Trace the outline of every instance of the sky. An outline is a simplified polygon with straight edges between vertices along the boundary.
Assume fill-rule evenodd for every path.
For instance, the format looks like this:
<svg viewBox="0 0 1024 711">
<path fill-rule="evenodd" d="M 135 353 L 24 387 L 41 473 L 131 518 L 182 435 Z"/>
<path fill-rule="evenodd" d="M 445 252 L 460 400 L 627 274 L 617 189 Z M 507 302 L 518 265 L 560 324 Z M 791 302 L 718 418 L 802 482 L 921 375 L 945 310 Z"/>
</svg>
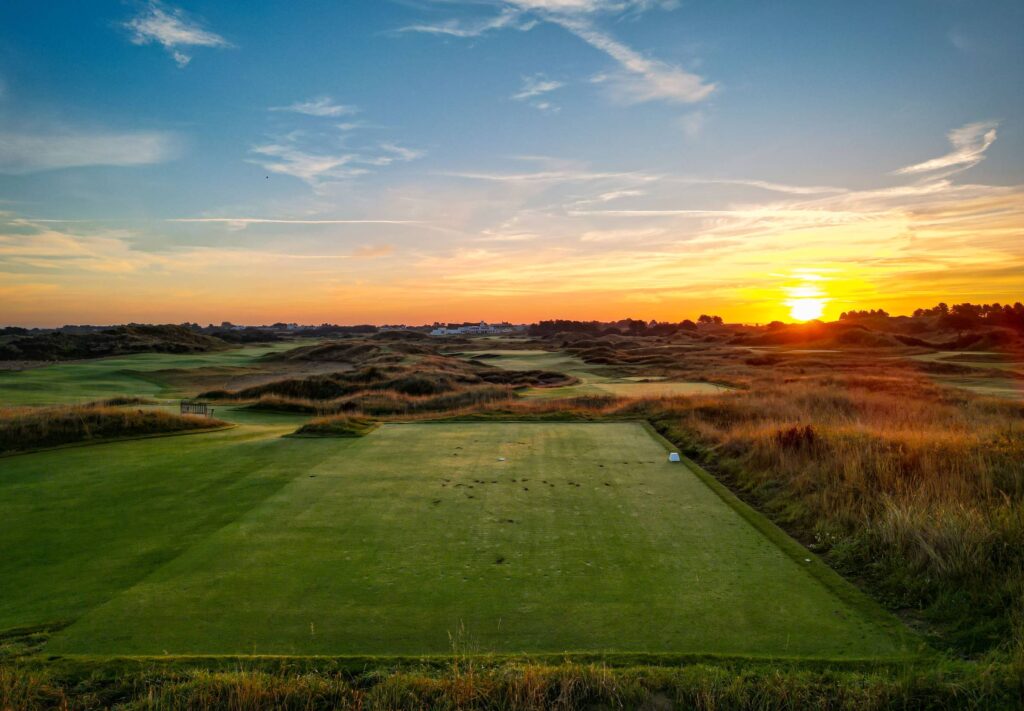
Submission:
<svg viewBox="0 0 1024 711">
<path fill-rule="evenodd" d="M 708 312 L 747 323 L 839 316 L 840 311 L 879 307 L 899 314 L 941 302 L 1024 301 L 1024 3 L 954 0 L 740 2 L 727 0 L 308 0 L 303 3 L 129 0 L 13 0 L 0 5 L 0 325 L 52 326 L 70 323 L 171 322 L 429 323 L 443 321 L 639 318 L 678 321 Z"/>
</svg>

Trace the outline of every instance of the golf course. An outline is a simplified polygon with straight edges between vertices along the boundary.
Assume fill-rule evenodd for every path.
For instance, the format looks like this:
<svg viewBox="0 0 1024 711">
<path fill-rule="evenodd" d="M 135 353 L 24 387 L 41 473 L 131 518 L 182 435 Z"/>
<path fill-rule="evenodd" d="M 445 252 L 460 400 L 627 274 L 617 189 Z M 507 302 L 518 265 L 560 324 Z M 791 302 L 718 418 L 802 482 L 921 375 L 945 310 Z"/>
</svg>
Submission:
<svg viewBox="0 0 1024 711">
<path fill-rule="evenodd" d="M 819 406 L 813 429 L 792 427 L 786 408 L 797 390 L 754 390 L 747 384 L 764 355 L 739 348 L 618 342 L 615 363 L 593 362 L 592 354 L 546 340 L 488 339 L 459 343 L 386 335 L 248 345 L 194 353 L 142 353 L 0 370 L 5 453 L 0 456 L 0 692 L 11 708 L 47 708 L 47 702 L 29 699 L 37 679 L 60 698 L 85 699 L 81 708 L 112 708 L 122 696 L 141 708 L 245 708 L 249 684 L 266 684 L 267 707 L 290 708 L 282 698 L 319 699 L 326 683 L 348 707 L 359 708 L 365 683 L 374 699 L 366 708 L 481 707 L 457 701 L 468 669 L 489 694 L 524 694 L 538 678 L 542 696 L 507 708 L 581 707 L 581 698 L 648 699 L 662 676 L 676 699 L 725 698 L 736 708 L 782 708 L 794 692 L 805 702 L 847 694 L 884 709 L 886 699 L 954 698 L 966 687 L 983 703 L 1012 698 L 1012 668 L 999 666 L 995 678 L 980 674 L 974 662 L 950 661 L 911 616 L 846 571 L 805 531 L 782 530 L 781 507 L 760 507 L 713 453 L 769 452 L 805 475 L 808 493 L 841 470 L 810 476 L 829 453 L 815 432 L 837 415 L 834 400 L 798 400 L 807 411 Z M 721 443 L 713 449 L 693 448 L 691 432 Z M 994 399 L 982 415 L 999 418 L 1009 405 Z M 773 701 L 766 706 L 748 701 L 754 687 Z M 212 689 L 223 682 L 235 701 L 220 701 Z M 170 695 L 166 705 L 148 701 L 149 689 Z M 751 675 L 738 687 L 718 686 L 737 675 Z M 835 354 L 810 353 L 786 358 L 835 358 Z M 4 654 L 17 671 L 4 677 Z"/>
<path fill-rule="evenodd" d="M 578 383 L 560 387 L 530 388 L 521 393 L 523 397 L 544 398 L 560 398 L 590 395 L 612 395 L 624 397 L 660 397 L 682 395 L 715 394 L 728 389 L 715 383 L 668 380 L 660 377 L 642 378 L 617 374 L 606 366 L 589 364 L 567 353 L 539 350 L 508 350 L 497 349 L 460 354 L 500 368 L 516 371 L 525 371 L 537 369 L 550 370 L 565 373 L 577 379 Z"/>
<path fill-rule="evenodd" d="M 182 355 L 157 353 L 146 353 L 51 365 L 21 370 L 0 370 L 0 402 L 4 405 L 44 405 L 85 402 L 103 398 L 128 395 L 161 398 L 186 396 L 195 392 L 189 377 L 214 376 L 227 377 L 258 372 L 260 359 L 267 355 L 295 347 L 295 343 L 250 346 L 222 351 Z"/>
<path fill-rule="evenodd" d="M 68 622 L 47 644 L 47 653 L 77 655 L 426 655 L 450 653 L 454 637 L 474 652 L 631 652 L 836 659 L 894 659 L 914 653 L 913 643 L 894 621 L 797 545 L 715 491 L 688 464 L 667 462 L 667 448 L 640 423 L 434 423 L 386 425 L 360 439 L 288 438 L 289 418 L 271 418 L 220 432 L 71 448 L 8 458 L 0 488 L 0 545 L 14 553 L 0 560 L 0 628 Z"/>
</svg>

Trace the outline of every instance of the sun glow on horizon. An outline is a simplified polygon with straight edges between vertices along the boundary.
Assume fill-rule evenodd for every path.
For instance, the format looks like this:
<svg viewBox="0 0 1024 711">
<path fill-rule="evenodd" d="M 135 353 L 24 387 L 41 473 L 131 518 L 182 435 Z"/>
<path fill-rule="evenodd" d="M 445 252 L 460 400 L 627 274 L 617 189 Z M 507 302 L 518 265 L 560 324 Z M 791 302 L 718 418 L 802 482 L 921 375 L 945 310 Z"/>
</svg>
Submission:
<svg viewBox="0 0 1024 711">
<path fill-rule="evenodd" d="M 790 315 L 794 320 L 803 321 L 807 321 L 820 318 L 824 311 L 825 299 L 805 298 L 807 299 L 796 299 L 786 302 L 790 307 Z"/>
<path fill-rule="evenodd" d="M 786 289 L 789 298 L 784 302 L 789 308 L 789 314 L 792 319 L 798 321 L 807 321 L 821 318 L 829 299 L 820 285 L 826 279 L 819 274 L 811 272 L 800 272 L 796 276 L 800 279 L 799 283 Z"/>
</svg>

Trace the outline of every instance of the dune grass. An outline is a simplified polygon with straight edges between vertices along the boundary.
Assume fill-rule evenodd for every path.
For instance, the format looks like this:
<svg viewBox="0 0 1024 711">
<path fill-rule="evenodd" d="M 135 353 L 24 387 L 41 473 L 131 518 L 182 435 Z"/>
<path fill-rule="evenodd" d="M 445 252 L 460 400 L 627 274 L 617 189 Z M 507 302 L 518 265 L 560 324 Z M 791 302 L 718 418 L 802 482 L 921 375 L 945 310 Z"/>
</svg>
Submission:
<svg viewBox="0 0 1024 711">
<path fill-rule="evenodd" d="M 211 429 L 226 426 L 225 422 L 212 418 L 178 414 L 155 409 L 126 406 L 139 404 L 138 398 L 116 398 L 83 405 L 43 407 L 0 408 L 0 454 L 54 447 L 69 444 Z"/>
<path fill-rule="evenodd" d="M 1012 402 L 981 398 L 937 388 L 921 376 L 812 376 L 793 382 L 766 384 L 721 398 L 663 403 L 651 417 L 672 438 L 690 446 L 690 453 L 715 467 L 718 473 L 786 525 L 799 531 L 844 570 L 872 581 L 890 604 L 918 610 L 938 625 L 937 633 L 959 649 L 975 651 L 999 646 L 1020 653 L 1024 637 L 1024 408 Z"/>
<path fill-rule="evenodd" d="M 691 709 L 695 711 L 790 711 L 797 708 L 830 711 L 886 711 L 890 709 L 954 709 L 999 711 L 1019 708 L 1019 668 L 998 666 L 979 671 L 952 663 L 930 668 L 832 670 L 774 664 L 705 662 L 659 666 L 532 660 L 479 660 L 458 656 L 440 666 L 418 664 L 370 670 L 324 660 L 207 663 L 205 667 L 181 662 L 62 666 L 58 668 L 0 667 L 0 708 L 37 711 L 59 708 L 88 710 L 115 707 L 124 711 L 210 711 L 228 709 L 291 711 L 418 711 L 422 709 L 514 711 L 570 711 L 576 709 Z"/>
<path fill-rule="evenodd" d="M 580 382 L 576 384 L 548 387 L 533 387 L 522 390 L 519 394 L 526 398 L 558 399 L 592 395 L 609 395 L 634 398 L 703 394 L 713 394 L 727 389 L 715 383 L 668 380 L 663 377 L 648 380 L 641 377 L 623 375 L 612 366 L 597 364 L 589 364 L 575 356 L 564 352 L 540 350 L 499 350 L 477 352 L 470 351 L 460 354 L 464 357 L 480 360 L 494 366 L 516 371 L 525 371 L 535 369 L 567 373 Z"/>
<path fill-rule="evenodd" d="M 344 415 L 330 417 L 318 418 L 305 424 L 295 432 L 295 436 L 359 437 L 367 435 L 376 428 L 376 423 L 371 419 L 364 417 L 352 417 Z"/>
</svg>

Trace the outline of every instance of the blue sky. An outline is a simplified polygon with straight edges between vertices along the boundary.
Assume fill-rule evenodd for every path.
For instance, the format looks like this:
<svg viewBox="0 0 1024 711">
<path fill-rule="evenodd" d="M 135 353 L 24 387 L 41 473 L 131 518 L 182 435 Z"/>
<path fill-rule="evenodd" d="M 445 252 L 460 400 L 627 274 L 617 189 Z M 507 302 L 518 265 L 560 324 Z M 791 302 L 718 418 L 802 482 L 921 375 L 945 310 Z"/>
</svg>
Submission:
<svg viewBox="0 0 1024 711">
<path fill-rule="evenodd" d="M 885 306 L 903 311 L 933 300 L 1003 300 L 1023 293 L 1024 7 L 1020 2 L 660 2 L 656 0 L 449 0 L 266 2 L 96 2 L 13 2 L 0 7 L 0 300 L 11 323 L 146 320 L 426 321 L 436 319 L 634 316 L 679 319 L 707 309 L 750 322 L 777 317 L 793 299 L 817 298 L 828 317 L 853 306 Z"/>
</svg>

